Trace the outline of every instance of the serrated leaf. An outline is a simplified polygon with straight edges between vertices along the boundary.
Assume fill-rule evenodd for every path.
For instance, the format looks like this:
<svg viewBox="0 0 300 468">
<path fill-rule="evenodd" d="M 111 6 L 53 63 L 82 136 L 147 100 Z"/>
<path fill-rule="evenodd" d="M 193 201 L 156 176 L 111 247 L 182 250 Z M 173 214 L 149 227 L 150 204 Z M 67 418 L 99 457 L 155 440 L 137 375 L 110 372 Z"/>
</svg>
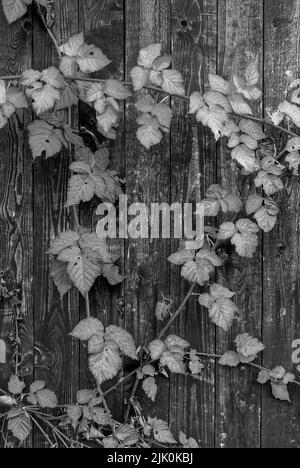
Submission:
<svg viewBox="0 0 300 468">
<path fill-rule="evenodd" d="M 144 391 L 148 398 L 155 402 L 158 390 L 158 387 L 154 378 L 153 377 L 149 377 L 143 381 L 142 387 Z"/>
<path fill-rule="evenodd" d="M 181 445 L 183 445 L 184 448 L 192 449 L 196 449 L 200 448 L 198 443 L 197 442 L 194 438 L 191 438 L 187 439 L 186 435 L 182 432 L 180 432 L 180 436 L 179 438 Z"/>
<path fill-rule="evenodd" d="M 106 328 L 105 338 L 106 340 L 115 342 L 120 349 L 121 353 L 130 358 L 137 361 L 136 347 L 132 335 L 125 330 L 119 327 L 113 325 Z"/>
<path fill-rule="evenodd" d="M 169 262 L 174 265 L 180 266 L 185 264 L 188 261 L 194 260 L 195 258 L 195 251 L 193 250 L 189 250 L 183 249 L 173 254 L 168 258 L 168 262 Z"/>
<path fill-rule="evenodd" d="M 185 95 L 184 80 L 182 74 L 178 71 L 173 69 L 171 70 L 164 70 L 162 73 L 163 80 L 162 87 L 164 91 L 170 94 L 174 95 L 183 96 Z"/>
<path fill-rule="evenodd" d="M 237 92 L 242 94 L 246 99 L 251 100 L 256 100 L 261 98 L 262 94 L 261 90 L 254 85 L 250 85 L 247 81 L 240 77 L 236 75 L 233 76 L 233 81 L 236 88 Z"/>
<path fill-rule="evenodd" d="M 145 125 L 140 127 L 137 131 L 137 138 L 140 143 L 148 150 L 153 146 L 158 144 L 161 142 L 162 138 L 162 134 L 159 130 L 159 128 L 157 124 L 147 126 Z"/>
<path fill-rule="evenodd" d="M 300 107 L 294 104 L 290 104 L 288 101 L 284 101 L 284 102 L 280 104 L 279 109 L 280 112 L 287 115 L 297 127 L 300 127 Z"/>
<path fill-rule="evenodd" d="M 281 401 L 285 401 L 291 403 L 291 402 L 287 384 L 271 382 L 272 393 L 275 399 L 277 399 Z"/>
<path fill-rule="evenodd" d="M 169 428 L 168 424 L 165 421 L 157 419 L 158 418 L 153 419 L 149 418 L 148 422 L 152 428 L 153 430 L 153 434 L 156 441 L 163 444 L 176 444 L 177 442 Z"/>
<path fill-rule="evenodd" d="M 67 270 L 68 265 L 66 263 L 56 260 L 54 260 L 51 271 L 51 276 L 60 294 L 61 298 L 61 299 L 71 290 L 73 286 L 73 282 L 71 280 Z"/>
<path fill-rule="evenodd" d="M 101 353 L 90 356 L 89 361 L 89 368 L 92 373 L 96 379 L 99 385 L 115 377 L 118 373 L 122 366 L 122 359 L 121 359 L 118 346 L 113 342 L 108 342 Z"/>
<path fill-rule="evenodd" d="M 9 392 L 13 395 L 18 395 L 22 394 L 23 390 L 26 388 L 26 384 L 20 380 L 17 376 L 11 376 L 10 380 L 8 384 L 8 388 Z"/>
<path fill-rule="evenodd" d="M 241 115 L 251 115 L 253 114 L 252 110 L 245 100 L 242 94 L 238 93 L 234 94 L 232 94 L 228 96 L 229 101 L 232 107 L 234 113 Z"/>
<path fill-rule="evenodd" d="M 246 145 L 242 144 L 241 144 L 232 150 L 232 151 L 231 155 L 233 160 L 236 160 L 244 169 L 246 171 L 249 173 L 253 173 L 260 170 L 261 166 L 260 167 L 260 162 L 256 159 L 255 154 L 255 152 L 249 149 Z"/>
<path fill-rule="evenodd" d="M 208 91 L 204 96 L 204 98 L 209 107 L 219 106 L 223 108 L 228 113 L 232 112 L 232 108 L 227 98 L 222 94 L 216 91 Z"/>
<path fill-rule="evenodd" d="M 81 72 L 86 73 L 92 73 L 101 70 L 110 64 L 111 62 L 102 51 L 101 49 L 97 47 L 93 44 L 84 44 L 78 49 L 76 61 L 79 67 Z"/>
<path fill-rule="evenodd" d="M 231 241 L 232 244 L 235 245 L 237 253 L 242 257 L 247 258 L 253 258 L 253 257 L 256 252 L 258 245 L 259 241 L 257 235 L 253 234 L 239 234 L 239 233 L 234 235 Z"/>
<path fill-rule="evenodd" d="M 247 333 L 245 333 L 236 337 L 235 341 L 236 345 L 237 351 L 240 355 L 247 358 L 248 357 L 256 356 L 258 353 L 262 352 L 265 348 L 265 347 L 258 339 L 254 338 Z"/>
<path fill-rule="evenodd" d="M 38 391 L 43 390 L 45 388 L 46 384 L 44 381 L 36 381 L 32 383 L 30 387 L 30 391 L 33 395 L 34 394 Z"/>
<path fill-rule="evenodd" d="M 219 361 L 220 366 L 237 367 L 240 363 L 240 361 L 239 354 L 233 351 L 228 351 L 223 355 Z"/>
<path fill-rule="evenodd" d="M 218 106 L 213 107 L 209 108 L 205 106 L 198 111 L 196 116 L 197 120 L 203 124 L 211 129 L 215 136 L 216 141 L 218 141 L 224 132 L 225 124 L 228 118 L 226 111 L 222 107 Z"/>
<path fill-rule="evenodd" d="M 66 207 L 77 205 L 81 202 L 88 202 L 94 197 L 95 193 L 95 184 L 92 178 L 88 175 L 80 175 L 78 174 L 73 176 L 69 179 L 68 192 Z"/>
<path fill-rule="evenodd" d="M 2 4 L 4 13 L 7 19 L 10 24 L 21 18 L 26 14 L 27 10 L 27 4 L 31 4 L 32 0 L 2 0 Z"/>
<path fill-rule="evenodd" d="M 154 99 L 153 99 L 151 95 L 145 95 L 135 103 L 135 106 L 137 110 L 143 113 L 151 113 L 152 109 L 155 107 L 156 103 Z"/>
<path fill-rule="evenodd" d="M 292 151 L 294 152 L 290 152 L 288 156 L 286 158 L 286 162 L 288 163 L 290 171 L 291 170 L 293 170 L 293 175 L 299 176 L 300 157 L 300 155 L 299 151 Z"/>
<path fill-rule="evenodd" d="M 161 126 L 168 131 L 170 130 L 172 117 L 172 111 L 169 106 L 168 106 L 164 104 L 157 104 L 152 108 L 151 113 L 152 115 L 157 118 Z"/>
<path fill-rule="evenodd" d="M 162 71 L 170 67 L 172 62 L 172 56 L 168 55 L 162 55 L 155 59 L 154 63 L 153 61 L 153 67 L 152 65 L 153 70 L 158 71 Z"/>
<path fill-rule="evenodd" d="M 190 98 L 189 113 L 192 114 L 196 114 L 201 108 L 205 106 L 205 103 L 203 98 L 200 92 L 193 92 Z"/>
<path fill-rule="evenodd" d="M 123 445 L 128 447 L 131 446 L 136 445 L 140 439 L 140 436 L 138 432 L 135 428 L 128 424 L 124 424 L 124 425 L 119 426 L 116 431 L 115 434 L 119 441 L 123 443 Z"/>
<path fill-rule="evenodd" d="M 8 424 L 8 430 L 12 432 L 13 436 L 23 443 L 29 436 L 32 430 L 32 424 L 30 418 L 24 412 L 23 414 L 15 418 L 13 418 L 9 419 Z"/>
<path fill-rule="evenodd" d="M 209 310 L 209 315 L 213 323 L 224 330 L 225 332 L 229 331 L 233 323 L 236 314 L 238 310 L 237 306 L 229 299 L 223 298 L 215 301 L 212 305 Z"/>
<path fill-rule="evenodd" d="M 6 104 L 6 87 L 5 82 L 4 80 L 0 80 L 0 105 L 4 104 L 5 102 Z"/>
<path fill-rule="evenodd" d="M 280 178 L 271 174 L 269 174 L 265 171 L 260 171 L 256 178 L 255 179 L 255 186 L 258 188 L 262 186 L 266 194 L 266 195 L 270 196 L 284 189 L 284 187 L 283 183 Z"/>
<path fill-rule="evenodd" d="M 142 373 L 147 376 L 154 377 L 156 374 L 155 368 L 151 365 L 145 365 L 142 370 Z"/>
<path fill-rule="evenodd" d="M 245 119 L 242 119 L 239 124 L 239 126 L 242 132 L 247 134 L 257 141 L 259 141 L 265 139 L 266 137 L 265 133 L 263 131 L 261 126 L 257 123 L 253 121 Z"/>
<path fill-rule="evenodd" d="M 27 108 L 28 106 L 27 100 L 22 91 L 21 92 L 18 88 L 12 87 L 11 87 L 7 90 L 6 97 L 7 103 L 13 104 L 12 105 L 16 108 Z"/>
<path fill-rule="evenodd" d="M 165 351 L 162 355 L 160 359 L 160 363 L 162 367 L 167 367 L 170 371 L 171 373 L 178 374 L 185 374 L 185 366 L 183 361 L 183 357 L 182 353 L 174 353 L 169 351 Z"/>
<path fill-rule="evenodd" d="M 79 406 L 68 406 L 67 409 L 67 414 L 72 423 L 72 427 L 75 429 L 77 426 L 79 420 L 81 419 L 82 415 L 82 408 Z"/>
<path fill-rule="evenodd" d="M 183 349 L 183 350 L 189 347 L 190 347 L 190 343 L 183 339 L 175 335 L 170 335 L 166 338 L 165 343 L 168 348 L 175 346 L 176 348 L 177 346 Z"/>
<path fill-rule="evenodd" d="M 240 143 L 245 145 L 246 146 L 251 150 L 255 150 L 259 147 L 258 146 L 257 140 L 253 139 L 253 138 L 246 134 L 242 134 L 241 136 L 240 134 L 239 141 Z"/>
<path fill-rule="evenodd" d="M 3 395 L 5 396 L 0 396 L 0 404 L 10 407 L 16 405 L 17 403 L 17 401 L 15 399 L 8 395 Z"/>
<path fill-rule="evenodd" d="M 41 73 L 42 72 L 31 69 L 27 70 L 26 70 L 21 74 L 20 83 L 21 86 L 30 86 L 35 83 L 39 80 L 41 76 Z"/>
<path fill-rule="evenodd" d="M 105 94 L 114 98 L 118 100 L 122 100 L 126 99 L 132 95 L 131 91 L 122 83 L 117 80 L 112 79 L 108 79 L 107 81 L 106 79 L 104 86 L 104 90 L 103 90 Z"/>
<path fill-rule="evenodd" d="M 270 372 L 265 370 L 261 370 L 259 373 L 257 381 L 259 384 L 264 385 L 270 381 Z"/>
<path fill-rule="evenodd" d="M 119 269 L 116 265 L 112 264 L 108 265 L 104 265 L 102 274 L 107 280 L 111 286 L 115 286 L 123 282 L 124 281 L 124 277 L 120 274 Z"/>
<path fill-rule="evenodd" d="M 215 74 L 209 74 L 209 84 L 211 89 L 215 91 L 219 92 L 225 95 L 226 95 L 230 94 L 232 90 L 229 82 L 225 80 L 221 77 Z"/>
<path fill-rule="evenodd" d="M 236 227 L 233 223 L 229 222 L 225 222 L 220 226 L 218 236 L 218 240 L 227 240 L 232 238 L 236 232 Z"/>
<path fill-rule="evenodd" d="M 58 69 L 54 67 L 50 67 L 42 71 L 40 78 L 40 80 L 45 82 L 45 83 L 50 85 L 55 88 L 60 89 L 66 88 L 66 84 L 63 78 L 63 77 Z"/>
<path fill-rule="evenodd" d="M 254 217 L 257 221 L 258 225 L 263 231 L 267 233 L 271 231 L 275 227 L 277 220 L 277 216 L 273 216 L 269 214 L 268 209 L 264 207 L 262 207 L 255 213 Z"/>
<path fill-rule="evenodd" d="M 139 65 L 146 68 L 151 69 L 156 58 L 157 59 L 161 54 L 162 48 L 162 44 L 160 43 L 156 43 L 148 46 L 140 50 L 138 60 L 138 65 Z"/>
<path fill-rule="evenodd" d="M 157 361 L 162 355 L 163 353 L 166 349 L 165 343 L 158 339 L 157 339 L 155 340 L 154 340 L 148 345 L 151 358 L 153 361 Z"/>
<path fill-rule="evenodd" d="M 75 244 L 79 241 L 80 237 L 78 233 L 73 231 L 67 230 L 68 231 L 63 231 L 52 241 L 50 246 L 49 253 L 54 254 L 52 255 L 57 255 L 63 250 L 68 247 L 70 247 Z"/>
<path fill-rule="evenodd" d="M 264 200 L 263 197 L 260 196 L 255 193 L 249 196 L 246 203 L 246 211 L 247 215 L 250 215 L 256 213 L 262 206 Z"/>
<path fill-rule="evenodd" d="M 45 157 L 48 158 L 53 156 L 60 152 L 62 147 L 62 141 L 64 141 L 63 135 L 61 130 L 56 129 L 51 125 L 44 121 L 40 120 L 37 120 L 28 126 L 29 136 L 29 142 L 33 157 L 35 158 L 41 156 L 45 151 Z"/>
<path fill-rule="evenodd" d="M 94 335 L 99 336 L 104 336 L 104 329 L 103 325 L 98 319 L 91 317 L 81 321 L 74 329 L 70 335 L 74 338 L 78 339 L 82 341 L 87 341 L 91 339 Z"/>
<path fill-rule="evenodd" d="M 47 83 L 43 88 L 39 89 L 33 91 L 32 95 L 33 103 L 32 105 L 34 110 L 36 111 L 37 115 L 43 114 L 49 110 L 53 109 L 56 103 L 60 98 L 60 94 L 58 90 Z"/>
<path fill-rule="evenodd" d="M 7 346 L 5 341 L 1 339 L 0 340 L 0 364 L 6 364 L 7 360 L 6 356 L 7 352 Z"/>
<path fill-rule="evenodd" d="M 42 389 L 44 390 L 39 390 L 36 394 L 36 396 L 38 400 L 39 405 L 43 408 L 47 408 L 52 409 L 57 407 L 58 403 L 58 401 L 57 397 L 54 392 L 48 389 Z"/>
<path fill-rule="evenodd" d="M 142 89 L 147 83 L 149 79 L 149 74 L 150 74 L 149 70 L 139 66 L 137 66 L 132 69 L 130 73 L 133 84 L 134 91 L 138 91 Z"/>
</svg>

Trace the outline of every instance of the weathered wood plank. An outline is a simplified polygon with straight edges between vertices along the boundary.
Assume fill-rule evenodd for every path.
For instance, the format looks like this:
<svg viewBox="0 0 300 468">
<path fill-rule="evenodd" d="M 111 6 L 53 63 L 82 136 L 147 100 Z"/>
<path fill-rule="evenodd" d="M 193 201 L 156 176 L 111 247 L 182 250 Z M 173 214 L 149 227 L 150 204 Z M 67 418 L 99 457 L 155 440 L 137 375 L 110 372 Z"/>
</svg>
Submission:
<svg viewBox="0 0 300 468">
<path fill-rule="evenodd" d="M 32 190 L 32 162 L 27 140 L 26 127 L 29 123 L 30 113 L 19 111 L 10 119 L 8 124 L 0 131 L 0 240 L 1 244 L 0 263 L 0 270 L 4 272 L 7 279 L 9 288 L 19 287 L 22 292 L 22 310 L 25 318 L 20 326 L 20 334 L 23 343 L 21 351 L 26 354 L 26 364 L 22 369 L 30 380 L 32 372 L 33 350 L 32 283 L 33 268 L 32 261 L 33 238 L 32 233 L 32 220 L 33 216 L 31 204 Z M 18 21 L 10 27 L 1 9 L 0 14 L 0 49 L 1 53 L 0 66 L 1 75 L 18 74 L 22 69 L 30 67 L 31 61 L 31 21 L 30 17 Z M 10 331 L 14 337 L 14 315 L 11 309 L 1 303 L 0 310 L 0 336 L 9 343 L 9 337 Z M 12 368 L 4 369 L 1 365 L 0 376 L 1 385 L 5 386 Z"/>
<path fill-rule="evenodd" d="M 217 1 L 196 0 L 192 2 L 175 0 L 172 3 L 172 50 L 174 58 L 174 66 L 183 72 L 188 96 L 199 88 L 202 93 L 208 82 L 208 73 L 216 73 L 217 60 Z M 208 186 L 216 181 L 216 145 L 212 134 L 200 126 L 192 125 L 186 117 L 188 107 L 179 100 L 174 99 L 173 106 L 174 117 L 172 125 L 171 160 L 171 180 L 172 202 L 191 203 L 199 202 L 203 197 Z M 214 448 L 214 424 L 215 402 L 214 383 L 215 367 L 214 363 L 205 363 L 205 372 L 200 382 L 187 378 L 171 378 L 170 420 L 176 434 L 182 430 L 200 442 L 202 448 Z M 192 298 L 184 314 L 173 329 L 174 333 L 188 340 L 193 348 L 205 352 L 215 353 L 215 331 L 205 310 L 200 308 L 196 298 Z M 171 296 L 176 304 L 180 304 L 189 287 L 180 276 L 180 268 L 171 268 Z M 174 253 L 178 247 L 178 242 L 172 242 Z"/>
<path fill-rule="evenodd" d="M 265 236 L 264 245 L 264 315 L 263 338 L 266 349 L 264 353 L 264 366 L 271 368 L 280 364 L 291 370 L 292 341 L 299 338 L 300 331 L 299 294 L 299 230 L 300 226 L 299 207 L 300 186 L 298 177 L 290 177 L 286 182 L 285 192 L 280 197 L 280 211 L 279 222 L 275 230 Z M 265 103 L 266 109 L 275 109 L 280 101 L 285 99 L 290 83 L 299 77 L 300 55 L 299 51 L 300 31 L 299 27 L 300 7 L 300 0 L 271 2 L 267 0 L 265 6 Z M 273 400 L 268 385 L 263 391 L 263 409 L 262 442 L 264 448 L 299 448 L 300 433 L 299 404 L 300 392 L 298 388 L 291 388 L 292 406 L 284 403 Z M 273 136 L 280 148 L 284 146 L 286 138 L 274 131 Z"/>
<path fill-rule="evenodd" d="M 261 391 L 256 382 L 257 372 L 244 368 L 233 372 L 229 369 L 222 369 L 218 367 L 217 376 L 216 437 L 216 447 L 235 448 L 256 448 L 260 447 L 261 397 Z M 230 0 L 225 1 L 220 0 L 218 18 L 219 26 L 219 40 L 218 73 L 228 79 L 234 74 L 242 74 L 251 60 L 257 57 L 261 68 L 263 59 L 263 0 L 248 0 L 244 1 Z M 221 332 L 217 332 L 217 343 L 218 353 L 222 353 L 229 349 L 233 349 L 233 341 L 238 334 L 246 332 L 257 338 L 261 337 L 262 291 L 261 276 L 262 268 L 261 245 L 253 260 L 243 259 L 234 253 L 218 279 L 231 290 L 236 293 L 236 300 L 239 310 L 239 320 L 234 324 L 230 335 Z M 218 179 L 222 186 L 241 195 L 246 200 L 248 195 L 254 190 L 254 185 L 251 179 L 242 177 L 240 169 L 232 164 L 230 153 L 224 142 L 220 149 L 220 163 L 218 167 Z M 260 115 L 260 108 L 256 106 L 257 115 Z M 226 250 L 221 252 L 226 259 Z"/>
<path fill-rule="evenodd" d="M 158 326 L 155 316 L 155 308 L 161 292 L 168 296 L 169 287 L 167 257 L 170 251 L 169 240 L 155 239 L 151 240 L 129 239 L 126 246 L 126 272 L 128 276 L 125 287 L 126 328 L 132 332 L 138 344 L 145 345 L 157 336 Z M 144 203 L 150 209 L 152 203 L 159 203 L 168 202 L 170 198 L 170 159 L 168 138 L 160 145 L 146 152 L 136 140 L 136 119 L 137 115 L 133 100 L 127 105 L 125 126 L 126 138 L 126 193 L 128 197 L 128 204 L 135 203 Z M 162 42 L 165 51 L 169 51 L 170 39 L 170 5 L 168 0 L 126 0 L 126 76 L 129 80 L 129 72 L 136 65 L 139 49 L 156 42 Z M 143 405 L 146 415 L 154 415 L 166 420 L 168 416 L 168 384 L 164 379 L 160 379 L 160 386 L 157 400 L 159 404 L 153 405 L 149 399 L 143 397 Z"/>
<path fill-rule="evenodd" d="M 69 333 L 79 321 L 78 293 L 74 290 L 61 302 L 57 291 L 50 276 L 51 261 L 47 253 L 51 239 L 55 237 L 60 231 L 72 226 L 72 217 L 64 207 L 69 176 L 69 169 L 70 155 L 64 151 L 56 157 L 47 161 L 40 158 L 34 162 L 34 293 L 34 313 L 35 345 L 37 351 L 36 360 L 37 367 L 35 374 L 36 378 L 46 380 L 49 387 L 55 391 L 61 403 L 73 402 L 78 389 L 79 377 L 79 347 L 75 340 L 70 340 Z M 60 43 L 66 40 L 72 35 L 78 32 L 78 0 L 59 0 L 54 3 L 56 20 L 54 28 L 54 33 Z M 34 25 L 33 50 L 33 64 L 35 69 L 41 70 L 47 67 L 58 63 L 56 51 L 45 32 L 40 20 L 36 19 Z M 37 433 L 35 446 L 44 446 L 44 442 Z"/>
<path fill-rule="evenodd" d="M 124 76 L 124 14 L 123 3 L 112 0 L 86 0 L 80 2 L 80 29 L 84 31 L 86 40 L 100 47 L 111 60 L 111 64 L 96 75 L 102 78 L 111 77 L 122 80 Z M 123 285 L 113 288 L 109 286 L 106 280 L 99 279 L 90 293 L 91 312 L 93 316 L 98 316 L 106 326 L 113 324 L 124 327 L 124 311 L 123 307 L 124 297 Z M 111 156 L 111 167 L 119 172 L 120 176 L 125 177 L 124 144 L 124 120 L 121 112 L 117 141 L 105 141 L 101 135 L 97 134 L 99 142 L 109 147 Z M 113 411 L 114 419 L 123 421 L 123 391 L 121 389 L 108 398 L 108 403 Z M 94 379 L 88 370 L 86 353 L 81 353 L 80 382 L 82 387 L 95 385 Z M 98 218 L 92 214 L 92 210 L 83 205 L 81 212 L 81 222 L 85 225 L 90 225 L 94 230 Z M 120 266 L 121 270 L 124 256 L 124 244 L 123 240 L 110 241 L 112 250 L 121 254 Z M 95 129 L 86 124 L 86 115 L 81 111 L 80 116 L 80 123 L 94 133 Z M 96 209 L 98 201 L 91 208 Z M 86 310 L 82 310 L 83 317 Z M 82 308 L 85 309 L 85 303 Z M 111 382 L 107 385 L 111 386 Z"/>
</svg>

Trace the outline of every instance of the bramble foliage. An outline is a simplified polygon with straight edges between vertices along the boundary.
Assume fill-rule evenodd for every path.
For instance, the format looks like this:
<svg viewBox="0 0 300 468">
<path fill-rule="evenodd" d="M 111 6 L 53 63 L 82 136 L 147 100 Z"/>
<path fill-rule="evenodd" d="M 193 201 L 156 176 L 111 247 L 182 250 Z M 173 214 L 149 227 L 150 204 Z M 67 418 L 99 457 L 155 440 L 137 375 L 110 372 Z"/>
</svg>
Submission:
<svg viewBox="0 0 300 468">
<path fill-rule="evenodd" d="M 94 153 L 86 147 L 79 131 L 62 119 L 60 111 L 77 105 L 81 101 L 89 105 L 96 116 L 98 131 L 107 139 L 116 140 L 122 102 L 132 97 L 132 88 L 137 94 L 135 105 L 137 113 L 137 140 L 147 150 L 161 142 L 165 134 L 170 134 L 172 119 L 171 96 L 189 102 L 189 113 L 192 119 L 209 128 L 217 141 L 222 139 L 230 150 L 232 167 L 252 181 L 252 192 L 246 199 L 239 193 L 218 185 L 210 186 L 199 208 L 209 220 L 225 215 L 218 229 L 205 225 L 205 235 L 182 241 L 179 250 L 169 257 L 169 262 L 181 268 L 181 276 L 191 283 L 190 297 L 196 285 L 200 286 L 199 304 L 206 309 L 213 324 L 228 332 L 239 312 L 233 300 L 236 293 L 215 282 L 216 270 L 225 264 L 217 248 L 229 242 L 240 257 L 251 258 L 255 255 L 261 231 L 268 233 L 275 227 L 279 214 L 278 195 L 284 188 L 283 179 L 288 172 L 299 176 L 300 154 L 300 137 L 286 129 L 286 125 L 300 127 L 300 81 L 292 83 L 290 99 L 281 103 L 267 121 L 254 117 L 250 104 L 261 99 L 257 59 L 251 61 L 243 74 L 228 81 L 217 75 L 209 75 L 208 87 L 203 95 L 198 90 L 189 97 L 185 95 L 184 80 L 180 71 L 174 69 L 171 56 L 163 52 L 162 43 L 152 44 L 140 50 L 136 65 L 131 72 L 132 83 L 125 83 L 111 78 L 104 80 L 92 79 L 89 74 L 103 70 L 111 61 L 97 46 L 85 42 L 85 36 L 81 33 L 71 37 L 60 47 L 51 34 L 59 56 L 59 68 L 50 67 L 45 70 L 26 70 L 13 80 L 0 80 L 0 129 L 18 112 L 31 106 L 36 116 L 27 129 L 33 158 L 52 158 L 64 149 L 71 149 L 75 160 L 71 163 L 66 208 L 74 208 L 75 227 L 59 233 L 50 245 L 49 254 L 53 257 L 52 278 L 62 298 L 75 286 L 86 299 L 97 278 L 102 275 L 113 286 L 124 281 L 116 264 L 118 257 L 111 253 L 106 240 L 79 224 L 77 210 L 78 204 L 90 202 L 94 197 L 103 202 L 116 203 L 122 192 L 122 181 L 110 165 L 110 154 L 105 144 Z M 165 336 L 170 326 L 180 313 L 185 303 L 174 314 L 172 298 L 162 297 L 156 306 L 155 318 L 167 324 L 160 336 L 148 344 L 137 347 L 133 337 L 125 330 L 114 325 L 104 326 L 99 319 L 88 316 L 69 334 L 87 345 L 89 359 L 89 368 L 95 379 L 95 389 L 78 391 L 76 402 L 66 408 L 59 407 L 55 393 L 46 388 L 45 382 L 34 382 L 27 391 L 17 363 L 19 356 L 18 315 L 16 319 L 16 374 L 10 378 L 7 391 L 1 390 L 0 404 L 6 408 L 5 418 L 8 430 L 23 444 L 35 425 L 52 447 L 84 447 L 87 442 L 106 448 L 135 447 L 148 448 L 156 444 L 168 444 L 196 449 L 199 443 L 181 432 L 177 441 L 167 423 L 156 418 L 145 418 L 132 398 L 129 403 L 134 408 L 134 415 L 121 423 L 113 420 L 101 385 L 119 376 L 119 381 L 105 393 L 109 393 L 134 376 L 149 399 L 155 402 L 158 394 L 157 377 L 168 378 L 170 373 L 185 375 L 199 380 L 203 379 L 204 358 L 215 358 L 220 365 L 234 368 L 244 364 L 259 368 L 258 384 L 270 383 L 275 399 L 290 402 L 288 385 L 296 382 L 294 374 L 287 372 L 283 367 L 267 370 L 254 363 L 265 346 L 246 332 L 236 337 L 234 350 L 227 351 L 221 356 L 197 352 L 186 340 L 174 335 Z M 44 14 L 50 3 L 46 0 L 2 0 L 3 10 L 10 24 L 25 15 L 28 5 L 34 4 L 45 23 Z M 264 128 L 269 125 L 291 136 L 280 153 L 267 137 Z M 2 281 L 0 293 L 14 307 L 15 294 L 9 292 Z M 122 371 L 125 357 L 135 365 L 133 373 L 124 376 Z M 42 412 L 43 408 L 62 411 L 58 418 Z M 74 440 L 64 432 L 71 427 L 74 433 Z M 49 437 L 43 427 L 50 428 L 53 434 Z M 167 97 L 161 101 L 156 97 L 162 93 Z M 279 161 L 286 154 L 285 165 Z"/>
</svg>

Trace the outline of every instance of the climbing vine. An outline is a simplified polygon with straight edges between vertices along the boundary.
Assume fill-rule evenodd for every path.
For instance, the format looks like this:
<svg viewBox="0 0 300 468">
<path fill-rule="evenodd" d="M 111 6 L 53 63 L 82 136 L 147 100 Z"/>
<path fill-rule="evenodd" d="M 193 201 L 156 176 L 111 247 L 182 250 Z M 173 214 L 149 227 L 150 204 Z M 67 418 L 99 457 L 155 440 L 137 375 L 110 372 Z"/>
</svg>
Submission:
<svg viewBox="0 0 300 468">
<path fill-rule="evenodd" d="M 225 265 L 218 252 L 221 246 L 230 243 L 241 257 L 252 258 L 258 246 L 260 232 L 269 233 L 275 226 L 280 213 L 276 195 L 284 189 L 284 178 L 291 173 L 297 177 L 300 163 L 300 139 L 293 129 L 300 127 L 300 81 L 292 83 L 290 96 L 264 120 L 254 116 L 250 103 L 261 100 L 257 57 L 253 57 L 244 73 L 228 81 L 217 75 L 209 75 L 209 86 L 203 95 L 198 91 L 186 97 L 182 73 L 172 67 L 172 56 L 163 53 L 162 44 L 151 44 L 140 51 L 136 65 L 131 72 L 131 81 L 126 83 L 110 78 L 106 80 L 91 78 L 90 74 L 104 69 L 110 62 L 100 48 L 86 42 L 83 33 L 73 36 L 60 46 L 51 30 L 51 3 L 47 0 L 2 0 L 3 10 L 10 24 L 25 14 L 28 5 L 33 4 L 57 50 L 60 68 L 51 67 L 45 70 L 26 70 L 19 76 L 0 77 L 0 128 L 4 127 L 16 112 L 31 106 L 36 116 L 28 128 L 28 139 L 33 158 L 52 158 L 64 148 L 71 149 L 75 159 L 71 162 L 66 208 L 74 211 L 75 229 L 61 232 L 51 243 L 49 250 L 52 260 L 52 278 L 62 298 L 75 286 L 86 300 L 86 317 L 70 333 L 71 337 L 87 345 L 89 368 L 95 379 L 95 388 L 79 391 L 73 405 L 60 406 L 55 393 L 39 380 L 27 387 L 20 369 L 21 355 L 18 324 L 22 319 L 19 291 L 9 291 L 4 280 L 0 278 L 0 295 L 15 311 L 15 332 L 11 339 L 15 349 L 15 373 L 10 379 L 7 389 L 1 389 L 0 404 L 4 409 L 1 415 L 1 434 L 6 448 L 13 444 L 10 434 L 22 444 L 26 442 L 34 428 L 44 436 L 50 447 L 83 447 L 97 446 L 107 448 L 132 447 L 146 448 L 173 445 L 197 449 L 198 442 L 182 433 L 174 436 L 165 421 L 145 417 L 135 397 L 139 386 L 154 403 L 157 395 L 157 377 L 178 374 L 201 380 L 207 358 L 227 367 L 251 366 L 258 370 L 258 385 L 270 384 L 275 399 L 290 402 L 289 384 L 300 385 L 294 374 L 279 366 L 274 369 L 263 368 L 257 362 L 265 347 L 259 340 L 246 333 L 236 336 L 233 348 L 218 356 L 193 349 L 184 338 L 170 334 L 171 326 L 184 310 L 187 303 L 199 286 L 202 293 L 197 293 L 199 304 L 206 309 L 213 324 L 228 333 L 238 315 L 238 309 L 233 300 L 235 293 L 215 281 L 217 269 Z M 172 112 L 169 97 L 188 101 L 190 117 L 211 130 L 216 140 L 225 139 L 230 150 L 232 167 L 252 181 L 253 191 L 245 200 L 237 191 L 232 192 L 219 185 L 211 185 L 199 206 L 207 220 L 225 214 L 224 220 L 217 229 L 207 226 L 192 239 L 181 241 L 179 250 L 169 257 L 169 263 L 181 267 L 181 276 L 191 284 L 184 300 L 175 311 L 172 298 L 163 297 L 157 304 L 156 316 L 164 325 L 158 337 L 150 343 L 137 347 L 133 337 L 125 330 L 114 325 L 106 326 L 90 314 L 89 293 L 96 279 L 102 275 L 112 287 L 125 281 L 116 263 L 119 258 L 110 251 L 107 240 L 80 224 L 77 208 L 81 202 L 89 202 L 96 196 L 102 203 L 115 204 L 123 192 L 124 181 L 111 166 L 107 145 L 98 145 L 95 152 L 86 146 L 79 130 L 61 118 L 61 110 L 70 109 L 81 101 L 87 104 L 96 115 L 98 131 L 108 140 L 116 140 L 122 102 L 134 96 L 138 114 L 136 136 L 140 144 L 147 150 L 160 143 L 171 128 Z M 107 404 L 106 396 L 134 377 L 135 378 L 124 421 L 115 421 Z M 268 126 L 286 135 L 287 139 L 283 148 L 279 148 L 264 132 Z M 136 363 L 134 370 L 126 375 L 122 370 L 125 357 Z M 117 382 L 104 393 L 102 385 L 116 378 Z"/>
</svg>

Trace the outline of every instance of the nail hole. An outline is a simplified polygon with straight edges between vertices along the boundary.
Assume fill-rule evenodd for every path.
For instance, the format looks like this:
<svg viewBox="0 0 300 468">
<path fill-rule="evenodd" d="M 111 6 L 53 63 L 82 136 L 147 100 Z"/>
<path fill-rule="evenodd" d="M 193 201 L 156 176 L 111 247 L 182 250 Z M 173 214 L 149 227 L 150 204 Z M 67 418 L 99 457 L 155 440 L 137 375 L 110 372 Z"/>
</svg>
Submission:
<svg viewBox="0 0 300 468">
<path fill-rule="evenodd" d="M 186 20 L 182 20 L 181 23 L 181 24 L 183 28 L 187 28 L 188 24 Z"/>
</svg>

